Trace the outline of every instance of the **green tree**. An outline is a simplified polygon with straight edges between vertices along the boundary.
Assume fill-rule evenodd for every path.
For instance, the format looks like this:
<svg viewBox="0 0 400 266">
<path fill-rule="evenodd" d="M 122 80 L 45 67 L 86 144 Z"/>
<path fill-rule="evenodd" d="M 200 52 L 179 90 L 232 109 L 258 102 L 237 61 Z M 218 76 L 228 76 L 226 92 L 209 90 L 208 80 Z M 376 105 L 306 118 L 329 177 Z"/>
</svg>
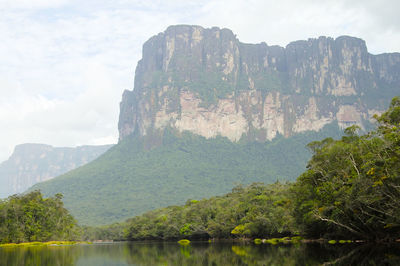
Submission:
<svg viewBox="0 0 400 266">
<path fill-rule="evenodd" d="M 77 239 L 79 235 L 79 229 L 74 219 L 63 206 L 62 195 L 58 194 L 50 198 L 43 198 L 39 191 L 34 191 L 25 195 L 14 195 L 0 202 L 0 243 L 16 242 L 62 240 L 68 240 Z"/>
<path fill-rule="evenodd" d="M 375 116 L 378 123 L 378 129 L 362 136 L 356 134 L 357 127 L 348 128 L 344 137 L 340 140 L 327 139 L 309 144 L 309 148 L 314 154 L 307 166 L 308 170 L 299 177 L 293 190 L 295 206 L 294 215 L 297 222 L 305 233 L 312 236 L 328 236 L 345 237 L 351 235 L 356 238 L 379 240 L 386 239 L 397 239 L 400 235 L 400 124 L 400 99 L 395 97 L 388 110 L 380 116 Z"/>
</svg>

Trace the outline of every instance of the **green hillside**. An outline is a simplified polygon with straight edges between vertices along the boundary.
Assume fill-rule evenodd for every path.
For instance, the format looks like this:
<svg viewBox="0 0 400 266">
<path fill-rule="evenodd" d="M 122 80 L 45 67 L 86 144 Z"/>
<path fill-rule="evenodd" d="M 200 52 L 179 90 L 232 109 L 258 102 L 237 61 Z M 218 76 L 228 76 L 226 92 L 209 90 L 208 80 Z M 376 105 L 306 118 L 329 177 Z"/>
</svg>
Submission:
<svg viewBox="0 0 400 266">
<path fill-rule="evenodd" d="M 167 129 L 162 138 L 164 144 L 149 150 L 145 149 L 145 141 L 137 136 L 130 136 L 122 141 L 96 160 L 84 166 L 49 181 L 35 185 L 30 190 L 40 189 L 47 197 L 62 192 L 66 207 L 80 224 L 95 225 L 107 224 L 128 218 L 156 208 L 184 203 L 188 199 L 200 199 L 229 192 L 235 185 L 256 182 L 270 183 L 279 180 L 294 180 L 304 169 L 310 154 L 305 147 L 308 142 L 330 136 L 335 132 L 337 136 L 340 132 L 337 126 L 331 125 L 318 132 L 309 132 L 288 138 L 278 137 L 272 141 L 264 143 L 243 141 L 235 144 L 225 138 L 220 137 L 209 139 L 188 133 L 178 135 Z"/>
</svg>

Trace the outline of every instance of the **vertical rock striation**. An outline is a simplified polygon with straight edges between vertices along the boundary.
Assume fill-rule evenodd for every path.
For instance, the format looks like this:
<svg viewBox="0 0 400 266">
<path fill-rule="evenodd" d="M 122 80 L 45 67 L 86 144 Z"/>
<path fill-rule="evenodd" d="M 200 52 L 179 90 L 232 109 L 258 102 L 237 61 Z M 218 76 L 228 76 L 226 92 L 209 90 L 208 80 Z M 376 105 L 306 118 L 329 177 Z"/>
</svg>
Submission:
<svg viewBox="0 0 400 266">
<path fill-rule="evenodd" d="M 400 53 L 375 55 L 369 54 L 364 40 L 344 35 L 335 39 L 327 37 L 293 42 L 284 47 L 241 43 L 230 30 L 217 28 L 205 29 L 199 26 L 180 25 L 170 27 L 164 32 L 149 39 L 143 46 L 143 56 L 136 67 L 134 91 L 125 91 L 122 98 L 119 125 L 120 140 L 133 133 L 143 136 L 156 136 L 168 126 L 180 131 L 190 131 L 208 138 L 220 135 L 236 141 L 243 137 L 259 141 L 271 140 L 279 134 L 287 137 L 297 133 L 309 130 L 317 131 L 329 123 L 337 122 L 341 128 L 355 124 L 364 127 L 374 114 L 384 110 L 392 97 L 400 93 Z"/>
</svg>

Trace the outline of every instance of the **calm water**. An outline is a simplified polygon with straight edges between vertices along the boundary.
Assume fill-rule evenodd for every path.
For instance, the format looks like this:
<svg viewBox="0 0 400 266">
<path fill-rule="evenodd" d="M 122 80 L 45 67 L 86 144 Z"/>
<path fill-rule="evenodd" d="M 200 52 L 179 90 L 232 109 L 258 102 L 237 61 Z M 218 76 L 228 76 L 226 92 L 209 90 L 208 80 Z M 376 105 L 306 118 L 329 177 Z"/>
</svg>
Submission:
<svg viewBox="0 0 400 266">
<path fill-rule="evenodd" d="M 87 266 L 94 265 L 212 265 L 325 265 L 400 265 L 400 245 L 390 246 L 379 246 L 357 245 L 350 244 L 340 245 L 303 244 L 295 245 L 262 245 L 230 243 L 215 243 L 193 242 L 188 246 L 181 246 L 176 243 L 140 242 L 123 243 L 101 244 L 54 247 L 6 248 L 0 248 L 0 265 L 83 265 Z"/>
</svg>

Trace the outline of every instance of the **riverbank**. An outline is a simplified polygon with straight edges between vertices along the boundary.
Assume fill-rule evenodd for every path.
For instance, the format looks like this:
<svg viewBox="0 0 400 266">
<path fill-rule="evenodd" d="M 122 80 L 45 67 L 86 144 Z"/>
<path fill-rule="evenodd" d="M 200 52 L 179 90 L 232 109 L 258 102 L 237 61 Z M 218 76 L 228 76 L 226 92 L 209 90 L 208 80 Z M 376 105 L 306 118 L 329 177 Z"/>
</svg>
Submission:
<svg viewBox="0 0 400 266">
<path fill-rule="evenodd" d="M 64 246 L 68 245 L 87 244 L 92 244 L 91 242 L 83 241 L 50 241 L 46 242 L 30 242 L 18 243 L 14 243 L 0 244 L 0 247 L 23 247 L 42 246 Z"/>
<path fill-rule="evenodd" d="M 190 241 L 184 244 L 188 244 L 192 242 L 203 242 L 207 241 L 209 243 L 223 243 L 227 242 L 238 243 L 244 243 L 265 244 L 269 244 L 273 245 L 282 244 L 300 244 L 298 243 L 307 244 L 311 243 L 326 244 L 349 244 L 353 243 L 364 244 L 389 244 L 400 243 L 400 239 L 394 240 L 381 240 L 371 241 L 359 239 L 322 239 L 324 238 L 316 239 L 307 239 L 300 236 L 292 236 L 294 237 L 271 238 L 240 238 L 224 239 L 220 239 L 216 238 L 203 241 L 186 239 L 181 239 L 177 241 L 179 243 L 183 241 Z M 170 240 L 145 240 L 146 241 L 152 241 L 171 242 Z M 133 240 L 133 242 L 139 241 L 140 242 L 144 240 L 141 240 Z"/>
</svg>

